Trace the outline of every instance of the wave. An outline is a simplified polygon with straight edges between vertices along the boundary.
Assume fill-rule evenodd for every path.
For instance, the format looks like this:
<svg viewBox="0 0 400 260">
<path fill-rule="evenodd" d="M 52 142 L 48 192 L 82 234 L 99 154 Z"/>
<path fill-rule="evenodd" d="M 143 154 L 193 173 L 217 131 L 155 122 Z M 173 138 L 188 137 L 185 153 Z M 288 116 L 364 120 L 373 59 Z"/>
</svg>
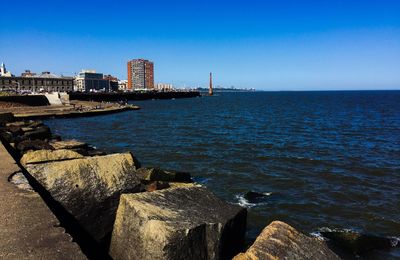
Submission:
<svg viewBox="0 0 400 260">
<path fill-rule="evenodd" d="M 309 233 L 310 235 L 311 236 L 318 239 L 318 240 L 322 241 L 326 241 L 327 239 L 324 237 L 322 235 L 319 231 L 317 231 Z"/>
<path fill-rule="evenodd" d="M 390 239 L 392 247 L 396 247 L 400 246 L 400 237 L 390 236 L 391 237 L 387 237 Z"/>
<path fill-rule="evenodd" d="M 235 197 L 238 201 L 237 204 L 242 207 L 249 208 L 251 208 L 257 205 L 258 204 L 248 202 L 244 197 L 244 195 L 242 194 L 238 194 L 240 195 L 235 195 Z"/>
<path fill-rule="evenodd" d="M 236 201 L 237 199 L 237 204 L 242 207 L 249 208 L 256 207 L 254 206 L 260 205 L 264 205 L 268 203 L 266 201 L 258 203 L 252 203 L 247 200 L 244 196 L 244 194 L 237 194 L 236 196 L 235 194 Z M 265 192 L 260 194 L 264 194 L 265 196 L 269 196 L 273 193 L 271 192 Z"/>
<path fill-rule="evenodd" d="M 322 233 L 325 232 L 358 232 L 353 229 L 337 228 L 322 227 L 317 230 L 318 231 L 314 231 L 308 234 L 312 235 L 311 236 L 323 241 L 329 241 L 329 239 L 323 236 Z"/>
</svg>

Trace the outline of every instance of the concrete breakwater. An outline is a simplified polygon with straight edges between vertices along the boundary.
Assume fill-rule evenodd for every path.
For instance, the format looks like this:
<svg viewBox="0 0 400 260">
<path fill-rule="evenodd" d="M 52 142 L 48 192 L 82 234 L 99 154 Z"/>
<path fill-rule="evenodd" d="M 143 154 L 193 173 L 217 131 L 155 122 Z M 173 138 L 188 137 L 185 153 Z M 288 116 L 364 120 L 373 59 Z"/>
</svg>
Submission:
<svg viewBox="0 0 400 260">
<path fill-rule="evenodd" d="M 124 105 L 122 106 L 118 106 L 102 108 L 98 108 L 86 110 L 81 110 L 74 108 L 68 109 L 64 109 L 64 106 L 60 109 L 55 108 L 43 109 L 39 111 L 30 109 L 31 110 L 16 114 L 15 113 L 15 117 L 21 120 L 34 119 L 57 118 L 67 118 L 82 117 L 86 117 L 116 113 L 126 111 L 133 110 L 137 110 L 141 107 L 130 105 Z"/>
<path fill-rule="evenodd" d="M 46 106 L 50 105 L 49 101 L 46 97 L 45 95 L 12 95 L 10 96 L 0 96 L 0 104 L 3 103 L 12 103 L 27 106 Z"/>
<path fill-rule="evenodd" d="M 244 254 L 244 243 L 247 213 L 246 209 L 223 201 L 205 188 L 193 182 L 189 173 L 142 167 L 133 154 L 129 152 L 113 154 L 106 154 L 84 143 L 74 140 L 63 140 L 58 136 L 53 135 L 48 127 L 37 121 L 15 121 L 8 119 L 0 128 L 0 136 L 3 143 L 18 162 L 23 174 L 57 217 L 61 225 L 73 238 L 87 257 L 94 259 L 232 259 L 301 258 L 334 259 L 338 258 L 322 241 L 305 236 L 283 222 L 273 223 L 265 229 L 253 245 Z"/>
<path fill-rule="evenodd" d="M 70 99 L 73 100 L 98 101 L 114 101 L 137 100 L 162 99 L 185 98 L 191 98 L 200 96 L 200 92 L 196 91 L 172 91 L 170 92 L 127 92 L 105 93 L 93 93 L 73 92 L 69 93 Z"/>
<path fill-rule="evenodd" d="M 95 102 L 79 101 L 75 100 L 69 103 L 71 104 L 59 105 L 31 106 L 22 105 L 14 106 L 18 103 L 13 103 L 11 102 L 9 107 L 0 107 L 0 109 L 3 113 L 11 113 L 20 120 L 36 119 L 53 118 L 62 118 L 83 117 L 87 117 L 121 112 L 131 110 L 136 110 L 140 109 L 140 107 L 128 104 L 120 104 L 109 102 Z"/>
</svg>

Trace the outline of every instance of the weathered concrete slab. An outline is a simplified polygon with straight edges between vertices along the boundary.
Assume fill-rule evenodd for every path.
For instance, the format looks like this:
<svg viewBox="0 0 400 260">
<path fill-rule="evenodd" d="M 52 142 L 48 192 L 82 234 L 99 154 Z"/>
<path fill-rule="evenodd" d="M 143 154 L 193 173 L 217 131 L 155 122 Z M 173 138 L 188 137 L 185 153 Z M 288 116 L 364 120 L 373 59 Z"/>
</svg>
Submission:
<svg viewBox="0 0 400 260">
<path fill-rule="evenodd" d="M 103 156 L 98 156 L 36 164 L 29 164 L 25 167 L 30 174 L 49 192 L 53 199 L 60 203 L 69 213 L 75 217 L 80 224 L 96 241 L 101 242 L 112 230 L 120 194 L 140 191 L 141 184 L 135 173 L 136 167 L 135 160 L 131 153 L 122 153 Z"/>
<path fill-rule="evenodd" d="M 306 236 L 284 222 L 274 221 L 263 230 L 254 243 L 247 251 L 236 256 L 233 260 L 246 260 L 291 259 L 327 259 L 325 260 L 334 259 L 340 259 L 337 255 L 330 250 L 324 242 L 317 239 Z"/>
<path fill-rule="evenodd" d="M 45 141 L 41 140 L 25 140 L 21 142 L 20 142 L 16 145 L 16 149 L 18 150 L 21 155 L 28 151 L 45 150 L 54 150 L 54 148 Z"/>
<path fill-rule="evenodd" d="M 115 260 L 122 259 L 230 259 L 239 252 L 244 240 L 246 225 L 246 209 L 224 202 L 203 187 L 192 185 L 175 188 L 170 188 L 156 191 L 121 195 L 110 246 L 110 254 Z"/>
<path fill-rule="evenodd" d="M 50 142 L 51 145 L 56 149 L 71 149 L 86 148 L 88 145 L 86 143 L 75 140 L 63 140 L 65 141 L 60 141 Z"/>
<path fill-rule="evenodd" d="M 13 159 L 0 142 L 0 237 L 0 259 L 87 259 L 81 251 L 78 245 L 72 241 L 71 235 L 65 233 L 63 228 L 58 227 L 59 223 L 57 219 L 49 209 L 39 195 L 35 192 L 24 190 L 17 187 L 7 180 L 11 174 L 20 170 Z"/>
<path fill-rule="evenodd" d="M 21 164 L 25 166 L 28 164 L 42 163 L 54 161 L 68 160 L 72 159 L 83 158 L 83 155 L 71 150 L 61 149 L 59 150 L 44 150 L 30 151 L 24 154 L 21 159 Z"/>
</svg>

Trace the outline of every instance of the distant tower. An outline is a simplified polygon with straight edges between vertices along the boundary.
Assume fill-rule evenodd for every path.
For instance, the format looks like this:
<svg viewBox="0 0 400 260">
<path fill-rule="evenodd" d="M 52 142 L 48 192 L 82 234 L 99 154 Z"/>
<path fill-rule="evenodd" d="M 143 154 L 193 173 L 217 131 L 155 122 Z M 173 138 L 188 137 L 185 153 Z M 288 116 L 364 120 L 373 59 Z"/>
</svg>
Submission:
<svg viewBox="0 0 400 260">
<path fill-rule="evenodd" d="M 3 63 L 1 63 L 0 68 L 0 75 L 3 76 L 6 72 L 5 64 Z"/>
<path fill-rule="evenodd" d="M 11 72 L 7 71 L 4 63 L 1 63 L 0 68 L 0 76 L 8 77 L 12 77 L 12 76 Z"/>
<path fill-rule="evenodd" d="M 210 73 L 210 77 L 209 90 L 209 95 L 212 96 L 213 95 L 212 80 L 212 73 Z"/>
</svg>

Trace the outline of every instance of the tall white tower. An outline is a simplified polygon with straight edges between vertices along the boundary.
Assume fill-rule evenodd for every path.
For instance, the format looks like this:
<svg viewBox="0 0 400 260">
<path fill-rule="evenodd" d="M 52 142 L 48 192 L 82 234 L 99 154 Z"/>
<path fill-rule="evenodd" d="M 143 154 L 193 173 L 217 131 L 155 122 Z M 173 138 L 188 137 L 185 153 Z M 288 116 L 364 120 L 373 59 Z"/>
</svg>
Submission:
<svg viewBox="0 0 400 260">
<path fill-rule="evenodd" d="M 7 71 L 4 63 L 2 61 L 0 68 L 0 76 L 10 77 L 12 76 L 11 72 L 9 72 Z"/>
<path fill-rule="evenodd" d="M 0 68 L 0 76 L 3 76 L 5 74 L 6 70 L 4 63 L 2 61 Z"/>
</svg>

